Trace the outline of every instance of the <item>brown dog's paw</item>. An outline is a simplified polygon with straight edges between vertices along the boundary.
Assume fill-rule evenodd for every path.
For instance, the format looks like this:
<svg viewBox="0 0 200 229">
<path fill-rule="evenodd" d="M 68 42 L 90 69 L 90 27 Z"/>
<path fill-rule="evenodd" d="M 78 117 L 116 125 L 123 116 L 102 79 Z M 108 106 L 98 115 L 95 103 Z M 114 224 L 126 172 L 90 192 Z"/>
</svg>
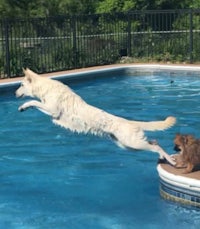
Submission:
<svg viewBox="0 0 200 229">
<path fill-rule="evenodd" d="M 193 172 L 191 171 L 186 169 L 184 170 L 183 170 L 182 174 L 187 174 Z"/>
<path fill-rule="evenodd" d="M 194 165 L 190 163 L 189 162 L 186 168 L 183 172 L 183 174 L 187 174 L 192 172 L 194 167 Z"/>
<path fill-rule="evenodd" d="M 176 165 L 175 163 L 175 168 L 179 169 L 186 168 L 186 165 L 181 163 L 177 163 Z"/>
</svg>

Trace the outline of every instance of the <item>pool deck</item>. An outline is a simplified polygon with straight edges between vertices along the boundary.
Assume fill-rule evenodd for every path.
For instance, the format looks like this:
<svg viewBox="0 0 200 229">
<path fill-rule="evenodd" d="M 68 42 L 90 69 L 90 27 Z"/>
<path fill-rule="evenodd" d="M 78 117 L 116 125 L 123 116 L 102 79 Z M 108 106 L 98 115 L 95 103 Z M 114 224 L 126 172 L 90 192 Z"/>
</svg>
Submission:
<svg viewBox="0 0 200 229">
<path fill-rule="evenodd" d="M 160 69 L 171 69 L 173 70 L 178 69 L 199 71 L 200 73 L 200 65 L 188 64 L 162 64 L 154 63 L 150 64 L 142 63 L 136 63 L 132 64 L 131 63 L 127 64 L 116 64 L 110 65 L 96 66 L 92 67 L 84 68 L 69 70 L 41 74 L 42 75 L 48 77 L 63 75 L 68 75 L 72 74 L 79 73 L 94 71 L 98 71 L 108 69 L 114 68 L 113 69 L 129 67 L 134 67 L 144 69 L 142 70 L 155 68 Z M 24 78 L 22 77 L 14 77 L 12 78 L 0 78 L 0 84 L 11 83 L 19 82 Z"/>
<path fill-rule="evenodd" d="M 44 76 L 49 77 L 63 75 L 68 75 L 78 73 L 94 71 L 98 71 L 112 68 L 115 69 L 123 67 L 136 67 L 143 68 L 144 70 L 152 67 L 157 68 L 161 68 L 166 69 L 164 68 L 171 69 L 169 68 L 176 69 L 176 68 L 180 69 L 182 68 L 186 70 L 189 69 L 189 70 L 193 69 L 200 72 L 200 65 L 186 64 L 140 64 L 136 63 L 138 64 L 118 64 L 112 65 L 100 66 L 85 68 L 71 70 L 42 74 Z M 188 174 L 183 174 L 183 169 L 177 169 L 172 166 L 168 164 L 160 164 L 163 169 L 168 172 L 175 175 L 200 180 L 200 171 L 196 171 Z M 22 77 L 14 77 L 16 78 L 12 78 L 0 79 L 0 85 L 3 84 L 7 84 L 12 83 L 19 82 L 24 78 Z"/>
<path fill-rule="evenodd" d="M 76 69 L 70 70 L 60 71 L 49 73 L 40 74 L 43 76 L 49 77 L 63 75 L 68 75 L 78 73 L 93 71 L 103 70 L 113 68 L 118 68 L 127 66 L 138 66 L 135 64 L 114 64 L 116 65 L 111 65 L 97 66 L 85 68 Z M 11 82 L 18 82 L 22 80 L 24 78 L 22 77 L 15 77 L 11 78 L 6 78 L 0 79 L 0 84 L 2 84 Z"/>
</svg>

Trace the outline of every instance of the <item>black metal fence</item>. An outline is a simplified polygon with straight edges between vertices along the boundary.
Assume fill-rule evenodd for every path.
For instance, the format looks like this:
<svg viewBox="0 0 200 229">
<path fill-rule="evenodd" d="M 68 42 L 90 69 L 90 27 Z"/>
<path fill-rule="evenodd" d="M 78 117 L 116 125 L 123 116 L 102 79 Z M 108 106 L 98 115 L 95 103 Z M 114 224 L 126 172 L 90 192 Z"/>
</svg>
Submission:
<svg viewBox="0 0 200 229">
<path fill-rule="evenodd" d="M 132 61 L 146 61 L 196 62 L 200 61 L 200 10 L 194 10 L 152 11 L 137 11 L 125 13 L 89 15 L 62 16 L 47 18 L 17 19 L 4 19 L 0 20 L 0 78 L 19 76 L 22 72 L 22 67 L 29 67 L 40 73 L 79 68 L 83 67 L 116 63 L 123 56 L 131 57 Z"/>
</svg>

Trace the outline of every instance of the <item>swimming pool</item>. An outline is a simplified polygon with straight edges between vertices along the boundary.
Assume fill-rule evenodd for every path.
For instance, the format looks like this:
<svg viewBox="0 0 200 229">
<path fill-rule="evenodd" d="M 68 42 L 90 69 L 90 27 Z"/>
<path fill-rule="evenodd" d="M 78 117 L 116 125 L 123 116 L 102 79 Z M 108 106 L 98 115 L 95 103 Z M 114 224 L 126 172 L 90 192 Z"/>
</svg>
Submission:
<svg viewBox="0 0 200 229">
<path fill-rule="evenodd" d="M 76 229 L 123 229 L 142 228 L 153 229 L 158 228 L 169 229 L 174 225 L 178 228 L 198 228 L 200 222 L 198 209 L 184 207 L 180 205 L 163 200 L 160 196 L 158 188 L 159 184 L 158 175 L 156 170 L 158 155 L 147 152 L 132 152 L 121 149 L 107 139 L 88 135 L 80 135 L 72 133 L 53 124 L 49 117 L 34 109 L 21 113 L 17 111 L 19 105 L 28 99 L 17 100 L 13 94 L 17 86 L 6 88 L 0 88 L 0 97 L 1 107 L 0 114 L 1 138 L 0 151 L 1 155 L 0 160 L 0 228 L 4 229 L 15 228 L 25 229 L 29 228 Z M 119 69 L 100 72 L 92 78 L 85 73 L 87 80 L 77 80 L 61 78 L 89 103 L 117 115 L 136 120 L 153 120 L 162 119 L 169 115 L 178 116 L 178 122 L 176 126 L 164 132 L 146 133 L 149 138 L 157 139 L 161 146 L 169 153 L 173 153 L 173 140 L 175 133 L 179 132 L 195 134 L 199 136 L 200 125 L 199 121 L 200 107 L 199 101 L 200 97 L 200 78 L 196 72 L 189 73 L 172 71 L 144 71 L 132 69 Z"/>
</svg>

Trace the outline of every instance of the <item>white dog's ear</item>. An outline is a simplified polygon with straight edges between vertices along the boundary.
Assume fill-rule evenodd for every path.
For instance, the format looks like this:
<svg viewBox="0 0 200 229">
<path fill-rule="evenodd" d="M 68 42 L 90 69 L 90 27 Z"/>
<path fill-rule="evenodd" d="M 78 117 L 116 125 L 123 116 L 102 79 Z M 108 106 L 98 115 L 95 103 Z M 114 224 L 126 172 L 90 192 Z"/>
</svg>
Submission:
<svg viewBox="0 0 200 229">
<path fill-rule="evenodd" d="M 26 76 L 29 74 L 27 73 L 31 70 L 28 68 L 22 68 L 23 72 L 25 75 Z"/>
<path fill-rule="evenodd" d="M 35 77 L 39 76 L 28 68 L 24 69 L 23 67 L 23 71 L 25 75 L 26 80 L 30 83 L 35 79 Z"/>
<path fill-rule="evenodd" d="M 28 69 L 22 68 L 24 75 L 25 73 L 25 78 L 30 84 L 32 82 L 32 78 L 31 77 L 28 73 Z"/>
</svg>

